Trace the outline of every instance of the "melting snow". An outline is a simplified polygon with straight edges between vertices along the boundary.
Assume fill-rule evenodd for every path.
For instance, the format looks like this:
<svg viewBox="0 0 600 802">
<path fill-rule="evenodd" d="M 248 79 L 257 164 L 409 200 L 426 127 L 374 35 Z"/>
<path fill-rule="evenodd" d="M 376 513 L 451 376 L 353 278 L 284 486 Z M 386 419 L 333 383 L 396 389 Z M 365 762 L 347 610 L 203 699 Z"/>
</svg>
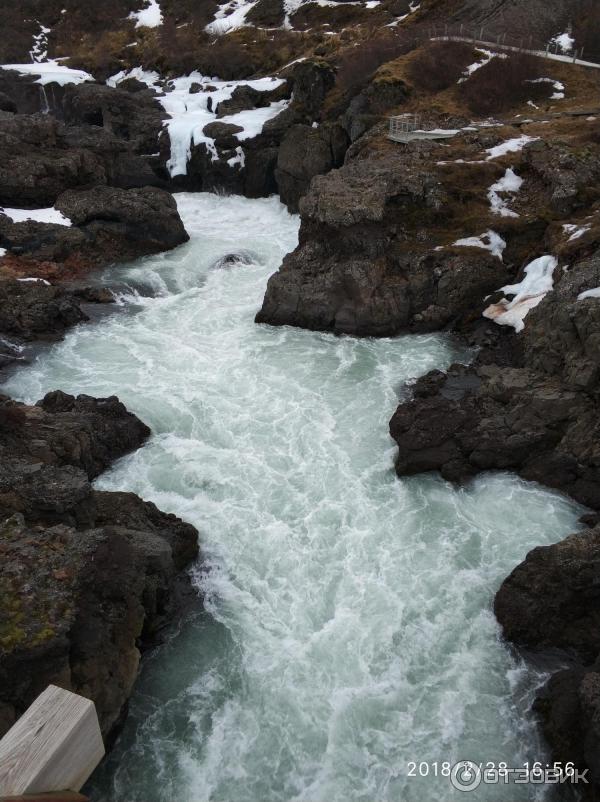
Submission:
<svg viewBox="0 0 600 802">
<path fill-rule="evenodd" d="M 214 21 L 208 24 L 205 28 L 207 32 L 219 35 L 238 29 L 246 25 L 246 17 L 249 12 L 256 4 L 257 0 L 231 0 L 219 8 L 215 15 Z"/>
<path fill-rule="evenodd" d="M 575 40 L 568 31 L 564 33 L 559 34 L 551 39 L 551 42 L 555 44 L 560 48 L 563 53 L 568 53 L 572 52 Z"/>
<path fill-rule="evenodd" d="M 478 247 L 489 251 L 495 256 L 502 260 L 503 252 L 506 247 L 506 243 L 501 236 L 492 230 L 490 230 L 478 237 L 473 237 L 460 239 L 453 243 L 454 246 L 469 247 Z"/>
<path fill-rule="evenodd" d="M 487 156 L 487 160 L 491 160 L 510 153 L 520 151 L 527 144 L 534 141 L 538 141 L 539 137 L 532 137 L 525 135 L 517 138 L 513 138 L 486 150 L 489 155 Z"/>
<path fill-rule="evenodd" d="M 491 186 L 488 192 L 488 197 L 493 213 L 506 217 L 519 217 L 517 213 L 508 208 L 507 201 L 500 197 L 500 193 L 509 193 L 514 194 L 519 191 L 523 183 L 523 179 L 517 175 L 512 168 L 508 168 L 504 176 Z"/>
<path fill-rule="evenodd" d="M 554 256 L 545 255 L 531 262 L 525 269 L 525 275 L 522 281 L 518 284 L 504 286 L 499 290 L 506 294 L 514 296 L 512 302 L 504 298 L 498 303 L 487 306 L 482 315 L 500 325 L 511 326 L 517 333 L 524 329 L 524 320 L 530 309 L 535 308 L 553 287 L 553 273 L 559 263 Z"/>
<path fill-rule="evenodd" d="M 73 84 L 79 84 L 88 81 L 94 81 L 94 78 L 88 73 L 84 71 L 69 68 L 63 65 L 59 64 L 58 60 L 52 60 L 42 63 L 20 64 L 10 64 L 0 65 L 0 69 L 15 71 L 22 75 L 35 75 L 39 76 L 37 83 L 44 85 L 55 83 L 62 85 Z"/>
<path fill-rule="evenodd" d="M 30 221 L 68 226 L 72 225 L 71 220 L 63 215 L 60 211 L 52 207 L 37 209 L 21 209 L 4 207 L 0 207 L 0 212 L 6 215 L 15 223 Z"/>
<path fill-rule="evenodd" d="M 51 29 L 42 25 L 42 24 L 38 22 L 40 26 L 40 32 L 33 37 L 33 44 L 32 49 L 30 52 L 30 56 L 33 62 L 42 62 L 47 58 L 48 44 L 48 35 Z"/>
<path fill-rule="evenodd" d="M 17 279 L 18 281 L 23 282 L 40 282 L 46 285 L 50 286 L 50 282 L 42 278 L 38 277 L 27 277 L 25 278 L 21 278 Z"/>
<path fill-rule="evenodd" d="M 581 237 L 591 229 L 591 224 L 587 224 L 582 226 L 578 226 L 573 224 L 563 224 L 563 229 L 565 232 L 570 234 L 569 242 L 579 239 Z"/>
<path fill-rule="evenodd" d="M 551 78 L 545 77 L 529 80 L 526 82 L 533 83 L 549 83 L 553 85 L 554 91 L 550 99 L 557 100 L 565 98 L 565 88 L 564 84 L 560 81 Z"/>
<path fill-rule="evenodd" d="M 239 169 L 243 169 L 245 165 L 245 155 L 243 150 L 241 146 L 236 147 L 236 155 L 228 159 L 227 162 L 230 167 L 239 166 Z"/>
<path fill-rule="evenodd" d="M 230 98 L 237 86 L 248 86 L 258 91 L 272 90 L 285 83 L 285 79 L 265 78 L 243 81 L 228 81 L 212 80 L 196 72 L 170 81 L 164 94 L 156 98 L 171 117 L 165 123 L 170 136 L 171 155 L 167 165 L 171 176 L 185 175 L 192 146 L 204 143 L 215 161 L 218 157 L 214 139 L 205 135 L 202 130 L 209 122 L 217 121 L 241 126 L 243 130 L 235 135 L 239 143 L 260 134 L 266 121 L 275 117 L 288 106 L 289 101 L 284 100 L 272 103 L 267 107 L 243 111 L 233 115 L 217 118 L 215 113 L 219 103 Z M 137 68 L 126 73 L 122 72 L 108 79 L 107 83 L 113 87 L 126 78 L 135 77 L 156 89 L 161 89 L 158 85 L 159 77 L 157 73 L 149 72 Z M 191 84 L 200 84 L 202 88 L 198 93 L 190 94 Z"/>
<path fill-rule="evenodd" d="M 590 289 L 579 294 L 577 300 L 583 300 L 589 298 L 600 298 L 600 287 L 596 288 Z"/>
<path fill-rule="evenodd" d="M 491 61 L 495 57 L 506 59 L 507 55 L 502 53 L 498 53 L 482 48 L 477 48 L 477 52 L 482 54 L 483 58 L 479 61 L 472 64 L 467 67 L 462 77 L 458 81 L 459 84 L 465 82 L 471 75 Z"/>
<path fill-rule="evenodd" d="M 146 27 L 153 28 L 161 25 L 163 21 L 161 10 L 157 0 L 148 0 L 146 7 L 136 12 L 131 12 L 128 18 L 136 20 L 135 28 Z"/>
</svg>

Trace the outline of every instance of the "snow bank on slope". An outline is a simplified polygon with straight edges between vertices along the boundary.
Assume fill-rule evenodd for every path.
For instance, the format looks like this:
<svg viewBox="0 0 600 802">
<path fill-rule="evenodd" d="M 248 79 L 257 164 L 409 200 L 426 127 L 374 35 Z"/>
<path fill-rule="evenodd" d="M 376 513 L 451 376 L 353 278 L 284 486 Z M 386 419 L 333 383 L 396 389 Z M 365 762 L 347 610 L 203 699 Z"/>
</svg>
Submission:
<svg viewBox="0 0 600 802">
<path fill-rule="evenodd" d="M 531 262 L 525 269 L 525 276 L 519 284 L 508 285 L 499 289 L 506 294 L 514 296 L 511 302 L 504 298 L 498 303 L 489 306 L 483 311 L 483 316 L 501 325 L 513 327 L 517 333 L 524 329 L 524 320 L 530 310 L 538 305 L 546 295 L 553 287 L 553 274 L 558 264 L 557 258 L 549 255 L 545 255 Z"/>
<path fill-rule="evenodd" d="M 506 247 L 506 243 L 501 236 L 492 230 L 489 230 L 479 237 L 473 237 L 461 239 L 454 242 L 452 246 L 469 247 L 478 247 L 489 251 L 502 261 L 504 251 Z"/>
<path fill-rule="evenodd" d="M 131 12 L 128 18 L 136 20 L 135 28 L 146 27 L 153 28 L 161 25 L 163 21 L 163 18 L 159 4 L 156 0 L 147 0 L 147 6 L 136 12 Z"/>
<path fill-rule="evenodd" d="M 227 33 L 231 31 L 236 30 L 246 25 L 246 17 L 249 12 L 256 4 L 257 0 L 232 0 L 220 6 L 215 15 L 214 21 L 208 24 L 205 29 L 209 33 L 218 35 Z"/>
<path fill-rule="evenodd" d="M 520 136 L 522 137 L 513 138 L 486 150 L 488 154 L 486 160 L 491 160 L 513 152 L 519 152 L 527 144 L 534 141 L 538 141 L 539 137 L 533 137 L 526 135 Z"/>
<path fill-rule="evenodd" d="M 39 76 L 38 80 L 34 83 L 45 85 L 52 83 L 56 83 L 60 85 L 75 84 L 79 84 L 88 81 L 94 81 L 94 78 L 87 72 L 80 70 L 72 69 L 60 64 L 57 59 L 41 63 L 21 64 L 8 64 L 0 65 L 0 69 L 15 71 L 22 75 L 35 75 Z"/>
<path fill-rule="evenodd" d="M 478 70 L 490 62 L 495 57 L 505 59 L 509 56 L 503 53 L 496 53 L 487 49 L 478 47 L 476 52 L 482 54 L 483 57 L 478 61 L 468 66 L 462 76 L 458 81 L 459 84 L 464 83 L 473 74 Z"/>
<path fill-rule="evenodd" d="M 508 168 L 503 177 L 496 182 L 489 188 L 488 197 L 491 207 L 493 213 L 506 217 L 519 217 L 517 213 L 508 208 L 507 201 L 501 197 L 499 193 L 507 193 L 514 194 L 519 191 L 523 183 L 523 179 L 518 176 L 512 168 Z"/>
<path fill-rule="evenodd" d="M 66 217 L 59 211 L 53 207 L 37 209 L 21 209 L 4 207 L 0 207 L 0 212 L 6 215 L 15 223 L 30 221 L 68 226 L 72 226 L 72 221 Z"/>
</svg>

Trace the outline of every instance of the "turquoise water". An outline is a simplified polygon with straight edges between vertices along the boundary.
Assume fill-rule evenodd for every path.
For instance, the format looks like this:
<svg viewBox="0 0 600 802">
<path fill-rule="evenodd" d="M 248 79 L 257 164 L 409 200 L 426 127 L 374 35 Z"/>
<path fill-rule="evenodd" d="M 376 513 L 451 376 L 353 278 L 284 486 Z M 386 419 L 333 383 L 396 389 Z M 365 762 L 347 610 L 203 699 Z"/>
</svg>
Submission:
<svg viewBox="0 0 600 802">
<path fill-rule="evenodd" d="M 444 776 L 410 777 L 410 762 L 503 761 L 513 765 L 547 758 L 526 711 L 541 675 L 525 669 L 501 642 L 490 605 L 499 583 L 533 546 L 557 540 L 577 528 L 578 507 L 562 497 L 506 474 L 486 475 L 460 491 L 432 475 L 400 481 L 393 472 L 394 447 L 387 425 L 407 380 L 464 356 L 444 334 L 365 340 L 253 324 L 269 276 L 296 242 L 298 223 L 277 201 L 182 194 L 177 199 L 192 241 L 175 251 L 106 272 L 104 281 L 125 284 L 118 309 L 92 325 L 79 327 L 8 381 L 4 391 L 32 401 L 54 388 L 103 396 L 115 393 L 153 428 L 148 445 L 120 461 L 96 483 L 104 489 L 130 489 L 198 526 L 208 571 L 194 568 L 194 581 L 205 596 L 207 614 L 193 614 L 163 647 L 147 658 L 124 733 L 91 785 L 93 802 L 231 802 L 444 801 L 465 798 Z M 505 788 L 483 785 L 468 799 L 507 801 Z M 522 785 L 511 790 L 510 800 L 543 799 L 543 791 Z M 223 255 L 243 252 L 244 264 L 218 266 Z"/>
</svg>

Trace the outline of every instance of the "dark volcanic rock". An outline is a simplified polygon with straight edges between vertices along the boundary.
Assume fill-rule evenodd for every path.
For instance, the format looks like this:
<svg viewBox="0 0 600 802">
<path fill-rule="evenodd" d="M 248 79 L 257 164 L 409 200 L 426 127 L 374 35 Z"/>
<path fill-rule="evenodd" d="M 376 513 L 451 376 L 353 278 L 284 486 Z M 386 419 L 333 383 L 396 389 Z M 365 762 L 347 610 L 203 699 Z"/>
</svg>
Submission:
<svg viewBox="0 0 600 802">
<path fill-rule="evenodd" d="M 203 130 L 203 133 L 214 140 L 216 146 L 220 149 L 224 149 L 229 150 L 234 149 L 240 144 L 235 135 L 243 131 L 243 127 L 233 124 L 219 121 L 215 121 L 206 125 Z"/>
<path fill-rule="evenodd" d="M 147 187 L 126 190 L 114 187 L 97 186 L 88 190 L 72 190 L 61 194 L 54 205 L 74 224 L 69 226 L 28 221 L 17 223 L 0 214 L 0 243 L 14 254 L 43 261 L 55 262 L 76 261 L 89 267 L 130 260 L 176 247 L 189 239 L 178 213 L 175 201 L 170 193 L 156 187 Z"/>
<path fill-rule="evenodd" d="M 42 261 L 56 262 L 75 261 L 89 266 L 101 266 L 114 262 L 132 260 L 142 256 L 171 249 L 185 242 L 189 239 L 178 213 L 175 201 L 170 193 L 156 187 L 145 187 L 126 190 L 114 187 L 98 186 L 88 190 L 72 190 L 61 194 L 54 206 L 73 222 L 73 226 L 42 223 L 31 221 L 13 223 L 11 219 L 0 213 L 0 244 L 14 254 Z"/>
<path fill-rule="evenodd" d="M 594 661 L 600 652 L 600 527 L 567 537 L 559 543 L 533 549 L 526 558 L 504 581 L 495 598 L 494 611 L 506 638 L 515 644 L 534 649 L 560 648 L 588 664 Z"/>
<path fill-rule="evenodd" d="M 307 192 L 311 180 L 315 175 L 324 174 L 342 165 L 345 153 L 349 143 L 347 135 L 340 125 L 323 125 L 317 128 L 305 125 L 296 125 L 289 129 L 282 142 L 278 152 L 277 167 L 275 174 L 280 197 L 291 212 L 298 212 L 300 198 Z"/>
<path fill-rule="evenodd" d="M 102 183 L 106 183 L 106 170 L 100 159 L 90 151 L 77 147 L 67 149 L 61 146 L 60 139 L 61 124 L 48 115 L 17 115 L 0 112 L 0 205 L 30 208 L 52 205 L 60 193 L 72 187 Z"/>
<path fill-rule="evenodd" d="M 474 248 L 432 250 L 431 231 L 454 217 L 450 195 L 435 172 L 430 144 L 398 149 L 383 149 L 371 158 L 353 158 L 338 170 L 313 178 L 309 191 L 300 202 L 302 221 L 297 249 L 285 258 L 281 269 L 270 278 L 258 322 L 369 336 L 388 336 L 407 330 L 426 331 L 438 329 L 484 308 L 481 300 L 508 280 L 512 269 L 488 252 Z"/>
<path fill-rule="evenodd" d="M 552 760 L 563 763 L 572 762 L 579 771 L 588 771 L 589 788 L 579 784 L 585 799 L 594 799 L 592 788 L 600 783 L 600 762 L 598 756 L 598 743 L 600 739 L 600 548 L 600 527 L 571 535 L 559 543 L 534 549 L 503 583 L 495 598 L 494 610 L 506 638 L 517 645 L 531 650 L 562 649 L 576 662 L 574 666 L 553 675 L 536 700 L 534 708 L 541 718 L 543 731 L 551 748 Z"/>
<path fill-rule="evenodd" d="M 593 401 L 565 386 L 559 381 L 523 368 L 504 368 L 494 365 L 471 367 L 455 366 L 445 374 L 434 371 L 416 382 L 413 399 L 400 405 L 390 423 L 390 432 L 400 447 L 395 468 L 400 476 L 438 469 L 445 478 L 454 481 L 464 480 L 483 470 L 514 470 L 524 477 L 564 491 L 583 503 L 600 509 L 600 484 L 597 409 Z"/>
<path fill-rule="evenodd" d="M 102 127 L 120 139 L 131 142 L 135 153 L 153 153 L 157 148 L 158 139 L 166 113 L 155 100 L 155 92 L 144 85 L 140 90 L 136 83 L 135 91 L 120 86 L 116 88 L 90 83 L 66 86 L 63 102 L 63 115 L 66 123 L 79 125 L 83 124 Z"/>
<path fill-rule="evenodd" d="M 25 340 L 44 339 L 55 339 L 61 336 L 66 329 L 87 319 L 73 295 L 62 288 L 48 285 L 42 282 L 9 280 L 0 280 L 0 333 L 16 336 Z"/>
<path fill-rule="evenodd" d="M 190 587 L 181 571 L 198 554 L 197 533 L 193 527 L 128 493 L 95 492 L 89 481 L 118 457 L 139 446 L 150 431 L 115 398 L 99 399 L 53 392 L 32 408 L 0 398 L 0 552 L 3 568 L 0 580 L 0 733 L 4 732 L 47 684 L 53 682 L 94 699 L 104 735 L 108 735 L 122 719 L 137 672 L 141 648 L 150 644 L 182 603 Z"/>
<path fill-rule="evenodd" d="M 223 117 L 229 115 L 235 114 L 242 111 L 269 106 L 273 102 L 281 100 L 290 96 L 291 90 L 287 82 L 268 90 L 258 90 L 248 85 L 243 84 L 235 88 L 230 98 L 220 102 L 215 110 L 218 117 Z"/>
</svg>

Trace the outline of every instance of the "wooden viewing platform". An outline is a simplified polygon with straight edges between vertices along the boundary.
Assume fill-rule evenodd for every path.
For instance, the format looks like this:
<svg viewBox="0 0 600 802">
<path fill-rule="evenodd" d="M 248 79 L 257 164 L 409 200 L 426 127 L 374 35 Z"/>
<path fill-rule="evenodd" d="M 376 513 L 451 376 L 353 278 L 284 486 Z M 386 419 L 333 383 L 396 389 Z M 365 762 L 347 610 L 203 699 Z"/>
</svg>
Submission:
<svg viewBox="0 0 600 802">
<path fill-rule="evenodd" d="M 51 684 L 35 701 L 0 741 L 0 802 L 10 799 L 28 799 L 32 802 L 43 799 L 60 801 L 84 799 L 78 793 L 104 755 L 104 746 L 94 703 L 90 700 Z"/>
</svg>

